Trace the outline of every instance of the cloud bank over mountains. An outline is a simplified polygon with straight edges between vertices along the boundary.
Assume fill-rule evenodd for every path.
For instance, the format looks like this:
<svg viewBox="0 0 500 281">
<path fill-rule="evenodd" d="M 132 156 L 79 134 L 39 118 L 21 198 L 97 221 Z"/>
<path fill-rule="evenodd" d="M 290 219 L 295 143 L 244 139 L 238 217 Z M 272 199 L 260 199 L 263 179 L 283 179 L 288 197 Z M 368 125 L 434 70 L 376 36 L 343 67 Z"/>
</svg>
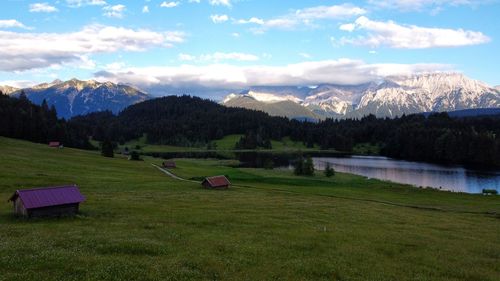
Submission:
<svg viewBox="0 0 500 281">
<path fill-rule="evenodd" d="M 94 73 L 97 80 L 109 80 L 115 82 L 122 82 L 145 87 L 156 85 L 190 86 L 199 86 L 217 88 L 243 88 L 251 86 L 296 86 L 317 85 L 326 83 L 344 85 L 352 85 L 375 81 L 383 77 L 447 71 L 453 70 L 453 66 L 442 64 L 370 64 L 360 60 L 341 59 L 337 60 L 313 61 L 281 66 L 267 66 L 263 65 L 245 66 L 236 66 L 228 64 L 213 64 L 204 66 L 184 65 L 173 67 L 164 67 L 160 66 L 139 68 L 133 67 L 116 70 L 101 71 Z"/>
</svg>

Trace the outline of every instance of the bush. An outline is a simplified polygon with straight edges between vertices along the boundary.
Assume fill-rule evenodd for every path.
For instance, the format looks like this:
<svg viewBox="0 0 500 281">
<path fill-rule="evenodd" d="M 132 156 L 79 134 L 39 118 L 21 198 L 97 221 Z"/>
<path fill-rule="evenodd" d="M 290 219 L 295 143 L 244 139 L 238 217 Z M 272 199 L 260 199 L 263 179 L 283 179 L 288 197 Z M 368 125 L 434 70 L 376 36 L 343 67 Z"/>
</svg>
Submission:
<svg viewBox="0 0 500 281">
<path fill-rule="evenodd" d="M 482 192 L 483 194 L 490 195 L 497 195 L 498 193 L 498 191 L 493 189 L 483 189 Z"/>
<path fill-rule="evenodd" d="M 101 145 L 101 155 L 105 157 L 110 157 L 110 158 L 114 157 L 114 155 L 113 144 L 108 140 L 104 141 L 103 141 Z"/>
<path fill-rule="evenodd" d="M 132 151 L 130 155 L 129 160 L 134 161 L 142 161 L 141 157 L 140 159 L 140 154 L 136 151 Z"/>
<path fill-rule="evenodd" d="M 296 161 L 294 169 L 294 174 L 297 175 L 313 176 L 314 174 L 314 164 L 311 157 L 306 157 L 308 158 L 304 161 L 303 157 L 302 156 Z"/>
<path fill-rule="evenodd" d="M 331 177 L 335 175 L 335 170 L 331 167 L 330 163 L 327 162 L 324 173 L 326 177 Z"/>
</svg>

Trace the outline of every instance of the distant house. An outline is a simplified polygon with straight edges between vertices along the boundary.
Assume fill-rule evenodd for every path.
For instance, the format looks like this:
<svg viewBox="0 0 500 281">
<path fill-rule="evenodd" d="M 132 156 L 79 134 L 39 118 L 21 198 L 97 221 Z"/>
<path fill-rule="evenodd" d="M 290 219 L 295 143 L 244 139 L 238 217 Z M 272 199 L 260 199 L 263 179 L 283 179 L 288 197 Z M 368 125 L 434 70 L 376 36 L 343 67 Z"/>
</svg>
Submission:
<svg viewBox="0 0 500 281">
<path fill-rule="evenodd" d="M 68 216 L 75 215 L 79 210 L 79 204 L 85 200 L 85 197 L 80 193 L 79 189 L 75 184 L 70 186 L 49 187 L 23 190 L 17 190 L 8 200 L 13 202 L 14 213 L 20 215 L 28 217 L 41 217 L 64 216 Z"/>
<path fill-rule="evenodd" d="M 62 144 L 61 143 L 56 141 L 51 141 L 53 142 L 49 142 L 49 147 L 58 148 L 62 147 Z"/>
<path fill-rule="evenodd" d="M 202 186 L 206 188 L 219 189 L 228 189 L 231 184 L 229 180 L 224 176 L 215 176 L 213 177 L 208 177 L 203 180 L 202 185 Z"/>
<path fill-rule="evenodd" d="M 162 167 L 165 168 L 176 168 L 176 163 L 173 161 L 166 161 L 162 163 Z"/>
</svg>

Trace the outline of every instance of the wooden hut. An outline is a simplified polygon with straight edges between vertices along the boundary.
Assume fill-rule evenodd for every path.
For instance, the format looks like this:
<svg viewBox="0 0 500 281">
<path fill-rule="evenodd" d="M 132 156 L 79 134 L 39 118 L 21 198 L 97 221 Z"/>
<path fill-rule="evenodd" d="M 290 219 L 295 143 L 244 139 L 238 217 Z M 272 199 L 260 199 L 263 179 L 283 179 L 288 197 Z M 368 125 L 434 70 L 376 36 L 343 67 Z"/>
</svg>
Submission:
<svg viewBox="0 0 500 281">
<path fill-rule="evenodd" d="M 49 142 L 49 147 L 55 148 L 59 148 L 62 147 L 61 143 L 57 141 L 53 141 Z"/>
<path fill-rule="evenodd" d="M 176 168 L 176 163 L 173 161 L 165 161 L 162 163 L 162 167 L 164 168 L 168 168 L 170 169 L 172 168 Z"/>
<path fill-rule="evenodd" d="M 202 186 L 206 188 L 217 189 L 228 189 L 231 184 L 229 180 L 224 176 L 215 176 L 213 177 L 208 177 L 203 180 L 202 185 Z"/>
<path fill-rule="evenodd" d="M 18 190 L 13 194 L 9 200 L 13 202 L 13 209 L 15 214 L 30 217 L 41 217 L 64 216 L 68 216 L 75 215 L 79 210 L 79 204 L 85 200 L 85 197 L 80 193 L 79 189 L 75 184 L 70 186 L 48 187 L 22 190 Z"/>
</svg>

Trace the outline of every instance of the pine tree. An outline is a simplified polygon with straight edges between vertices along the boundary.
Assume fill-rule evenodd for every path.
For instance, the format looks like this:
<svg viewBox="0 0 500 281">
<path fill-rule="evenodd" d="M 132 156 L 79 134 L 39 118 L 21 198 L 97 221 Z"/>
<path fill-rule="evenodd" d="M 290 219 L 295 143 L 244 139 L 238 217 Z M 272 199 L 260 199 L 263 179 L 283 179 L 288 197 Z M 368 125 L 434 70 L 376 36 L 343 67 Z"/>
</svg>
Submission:
<svg viewBox="0 0 500 281">
<path fill-rule="evenodd" d="M 110 158 L 114 157 L 113 144 L 108 140 L 106 140 L 102 142 L 101 147 L 101 155 L 105 157 L 110 157 Z"/>
<path fill-rule="evenodd" d="M 311 157 L 309 156 L 308 156 L 303 166 L 303 174 L 307 176 L 313 176 L 314 174 L 314 164 Z"/>
<path fill-rule="evenodd" d="M 300 156 L 295 163 L 294 170 L 294 174 L 297 175 L 303 175 L 304 167 L 304 161 L 302 156 Z"/>
<path fill-rule="evenodd" d="M 327 162 L 324 173 L 326 177 L 331 177 L 335 175 L 335 171 L 331 166 L 329 162 Z"/>
</svg>

